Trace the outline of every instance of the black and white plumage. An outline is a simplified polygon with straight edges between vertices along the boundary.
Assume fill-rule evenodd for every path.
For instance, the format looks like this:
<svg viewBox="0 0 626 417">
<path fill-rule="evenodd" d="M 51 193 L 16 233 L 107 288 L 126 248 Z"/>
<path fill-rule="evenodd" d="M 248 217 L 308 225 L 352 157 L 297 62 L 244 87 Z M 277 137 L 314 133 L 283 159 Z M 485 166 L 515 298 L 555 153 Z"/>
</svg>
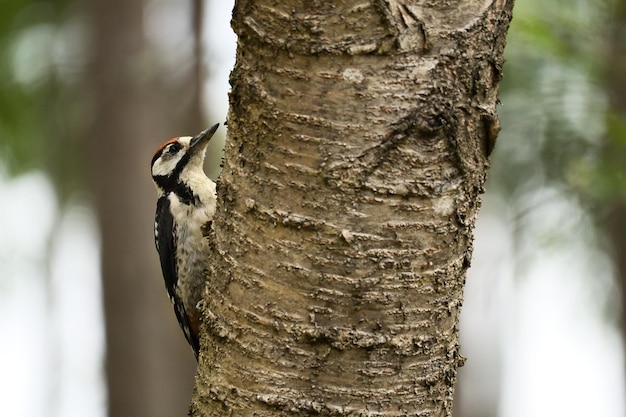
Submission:
<svg viewBox="0 0 626 417">
<path fill-rule="evenodd" d="M 202 298 L 205 283 L 208 242 L 206 235 L 215 213 L 216 201 L 216 184 L 205 175 L 203 165 L 207 144 L 219 126 L 217 124 L 193 137 L 179 137 L 171 139 L 158 148 L 152 159 L 151 168 L 152 177 L 158 191 L 158 197 L 154 229 L 155 241 L 167 290 L 174 307 L 176 317 L 197 358 L 199 350 L 199 335 L 200 313 L 197 307 Z"/>
</svg>

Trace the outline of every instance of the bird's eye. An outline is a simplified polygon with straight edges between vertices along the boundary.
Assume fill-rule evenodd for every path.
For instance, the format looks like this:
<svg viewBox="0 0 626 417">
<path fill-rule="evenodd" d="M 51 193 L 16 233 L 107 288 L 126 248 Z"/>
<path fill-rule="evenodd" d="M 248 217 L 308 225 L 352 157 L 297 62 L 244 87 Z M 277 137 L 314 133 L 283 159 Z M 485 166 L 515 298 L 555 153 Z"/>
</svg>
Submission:
<svg viewBox="0 0 626 417">
<path fill-rule="evenodd" d="M 181 145 L 177 142 L 175 142 L 168 146 L 167 152 L 170 154 L 174 154 L 178 152 L 181 149 Z"/>
</svg>

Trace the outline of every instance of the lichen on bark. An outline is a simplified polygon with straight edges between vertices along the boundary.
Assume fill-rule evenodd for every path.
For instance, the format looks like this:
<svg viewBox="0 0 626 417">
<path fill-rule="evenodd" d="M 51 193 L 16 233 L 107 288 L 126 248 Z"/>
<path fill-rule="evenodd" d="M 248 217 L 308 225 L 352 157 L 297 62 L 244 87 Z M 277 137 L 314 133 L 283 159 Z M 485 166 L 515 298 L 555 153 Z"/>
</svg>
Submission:
<svg viewBox="0 0 626 417">
<path fill-rule="evenodd" d="M 388 415 L 450 416 L 457 367 L 464 361 L 459 353 L 457 325 L 466 270 L 470 265 L 474 224 L 488 166 L 488 159 L 499 128 L 495 108 L 506 31 L 511 17 L 512 1 L 303 1 L 237 0 L 232 24 L 239 37 L 237 61 L 231 77 L 232 91 L 223 171 L 220 177 L 206 300 L 203 345 L 191 414 L 195 416 Z"/>
</svg>

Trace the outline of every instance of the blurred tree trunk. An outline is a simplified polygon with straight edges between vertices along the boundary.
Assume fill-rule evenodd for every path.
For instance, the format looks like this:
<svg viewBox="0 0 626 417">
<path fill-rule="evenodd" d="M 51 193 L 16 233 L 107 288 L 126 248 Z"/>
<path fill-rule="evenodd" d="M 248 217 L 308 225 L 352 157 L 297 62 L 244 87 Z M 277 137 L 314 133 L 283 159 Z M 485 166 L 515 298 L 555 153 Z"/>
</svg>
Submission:
<svg viewBox="0 0 626 417">
<path fill-rule="evenodd" d="M 107 345 L 106 373 L 108 380 L 109 415 L 113 417 L 168 417 L 184 415 L 188 406 L 195 367 L 193 355 L 178 326 L 165 290 L 153 241 L 153 224 L 156 193 L 150 177 L 149 162 L 155 148 L 169 137 L 181 134 L 192 134 L 200 125 L 200 120 L 191 120 L 181 112 L 183 105 L 175 101 L 185 95 L 185 89 L 178 88 L 175 94 L 166 88 L 157 57 L 153 56 L 144 37 L 143 23 L 145 2 L 117 0 L 109 1 L 91 0 L 88 11 L 94 27 L 94 63 L 88 82 L 90 95 L 84 94 L 93 100 L 94 115 L 89 134 L 91 145 L 91 167 L 102 236 L 102 264 Z M 199 111 L 192 109 L 188 113 L 198 117 Z M 200 90 L 195 83 L 189 91 Z"/>
<path fill-rule="evenodd" d="M 514 1 L 465 1 L 462 8 L 397 0 L 328 2 L 287 2 L 237 0 L 232 24 L 239 36 L 237 63 L 230 80 L 233 86 L 224 166 L 219 185 L 219 203 L 205 312 L 205 331 L 192 410 L 192 416 L 413 415 L 450 416 L 457 368 L 464 361 L 459 353 L 457 323 L 465 277 L 471 259 L 473 230 L 492 147 L 499 127 L 495 111 L 504 44 Z"/>
<path fill-rule="evenodd" d="M 609 138 L 605 150 L 605 159 L 616 176 L 618 190 L 624 190 L 624 181 L 623 172 L 626 162 L 626 101 L 626 0 L 615 0 L 611 36 L 608 50 L 609 54 L 607 61 L 607 90 L 610 102 L 608 125 Z M 626 198 L 622 191 L 613 203 L 605 226 L 613 248 L 613 257 L 621 287 L 622 316 L 621 321 L 623 339 L 626 340 L 626 203 Z"/>
</svg>

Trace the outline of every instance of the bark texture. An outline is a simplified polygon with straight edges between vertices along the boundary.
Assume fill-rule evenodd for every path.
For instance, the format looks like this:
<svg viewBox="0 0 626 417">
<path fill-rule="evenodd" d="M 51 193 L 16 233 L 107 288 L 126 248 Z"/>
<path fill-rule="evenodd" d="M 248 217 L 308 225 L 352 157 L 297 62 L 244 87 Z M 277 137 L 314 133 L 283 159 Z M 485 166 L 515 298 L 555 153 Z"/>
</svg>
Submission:
<svg viewBox="0 0 626 417">
<path fill-rule="evenodd" d="M 491 150 L 499 129 L 495 111 L 505 37 L 514 1 L 305 1 L 237 0 L 232 24 L 239 37 L 236 67 L 231 75 L 232 93 L 224 167 L 219 183 L 218 215 L 214 222 L 214 248 L 205 307 L 205 331 L 192 410 L 192 416 L 418 415 L 423 416 L 450 416 L 457 367 L 462 364 L 457 337 L 457 323 L 466 271 L 470 264 L 473 230 Z"/>
</svg>

